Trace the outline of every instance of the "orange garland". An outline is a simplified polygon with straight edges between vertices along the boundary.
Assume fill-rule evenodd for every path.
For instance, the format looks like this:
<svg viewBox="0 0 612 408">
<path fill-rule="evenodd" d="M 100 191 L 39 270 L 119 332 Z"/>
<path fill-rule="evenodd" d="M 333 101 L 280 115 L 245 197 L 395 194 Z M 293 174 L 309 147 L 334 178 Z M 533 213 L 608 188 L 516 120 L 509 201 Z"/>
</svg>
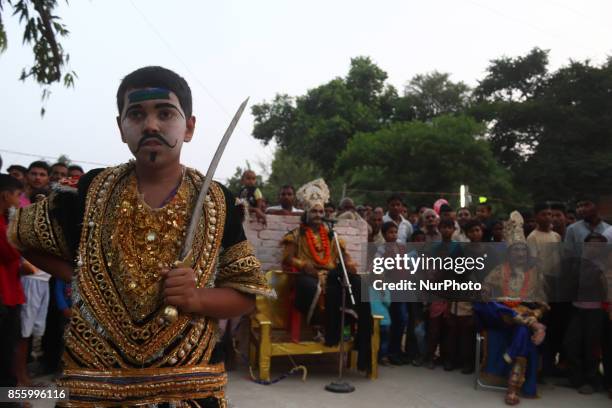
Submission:
<svg viewBox="0 0 612 408">
<path fill-rule="evenodd" d="M 319 227 L 319 234 L 323 248 L 324 252 L 324 257 L 321 259 L 318 254 L 318 252 L 315 247 L 315 239 L 314 234 L 311 228 L 305 225 L 304 226 L 306 238 L 310 252 L 314 260 L 318 265 L 323 266 L 328 265 L 330 261 L 331 257 L 331 253 L 329 240 L 324 226 L 321 224 Z"/>
</svg>

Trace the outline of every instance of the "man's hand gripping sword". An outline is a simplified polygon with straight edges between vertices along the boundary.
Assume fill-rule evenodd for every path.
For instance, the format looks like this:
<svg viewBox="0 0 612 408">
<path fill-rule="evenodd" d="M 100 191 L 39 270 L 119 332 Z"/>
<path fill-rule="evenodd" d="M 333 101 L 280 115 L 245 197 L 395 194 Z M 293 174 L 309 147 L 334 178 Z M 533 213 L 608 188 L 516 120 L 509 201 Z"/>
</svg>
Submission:
<svg viewBox="0 0 612 408">
<path fill-rule="evenodd" d="M 248 97 L 242 103 L 235 114 L 218 146 L 214 156 L 210 164 L 193 210 L 188 227 L 185 240 L 179 258 L 175 263 L 176 268 L 184 267 L 185 268 L 190 268 L 193 262 L 194 258 L 192 246 L 198 223 L 202 215 L 203 209 L 203 205 L 213 178 L 214 174 L 222 156 L 225 148 L 240 118 L 244 111 L 249 99 Z M 168 305 L 164 308 L 163 317 L 167 323 L 172 323 L 178 319 L 178 311 L 176 307 Z"/>
</svg>

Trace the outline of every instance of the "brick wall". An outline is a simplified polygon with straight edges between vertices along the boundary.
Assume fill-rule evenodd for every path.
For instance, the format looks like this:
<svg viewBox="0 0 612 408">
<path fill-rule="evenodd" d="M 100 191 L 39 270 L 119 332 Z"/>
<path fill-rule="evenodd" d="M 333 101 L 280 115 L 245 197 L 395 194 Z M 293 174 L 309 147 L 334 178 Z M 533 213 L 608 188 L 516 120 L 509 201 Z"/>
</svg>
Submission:
<svg viewBox="0 0 612 408">
<path fill-rule="evenodd" d="M 265 228 L 252 217 L 245 225 L 245 231 L 247 238 L 255 249 L 257 257 L 261 261 L 263 270 L 280 269 L 280 265 L 282 253 L 282 249 L 279 245 L 281 239 L 287 232 L 299 226 L 300 216 L 289 216 L 267 215 L 267 227 Z M 366 222 L 362 220 L 355 221 L 345 220 L 341 220 L 335 225 L 335 229 L 340 238 L 344 240 L 351 258 L 356 262 L 358 272 L 363 272 L 363 266 L 366 262 L 367 226 Z"/>
</svg>

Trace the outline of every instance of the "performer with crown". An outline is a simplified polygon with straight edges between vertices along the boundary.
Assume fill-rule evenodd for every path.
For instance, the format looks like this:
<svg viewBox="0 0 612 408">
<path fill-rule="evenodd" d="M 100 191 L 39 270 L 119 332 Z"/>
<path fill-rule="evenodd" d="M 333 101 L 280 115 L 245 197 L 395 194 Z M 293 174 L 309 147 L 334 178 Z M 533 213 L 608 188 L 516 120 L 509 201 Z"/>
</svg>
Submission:
<svg viewBox="0 0 612 408">
<path fill-rule="evenodd" d="M 158 406 L 225 407 L 224 388 L 227 381 L 221 350 L 217 345 L 217 319 L 239 316 L 253 309 L 255 294 L 272 295 L 242 228 L 241 213 L 228 190 L 213 181 L 202 204 L 202 217 L 192 216 L 205 178 L 197 171 L 180 164 L 181 147 L 193 137 L 195 126 L 190 89 L 186 81 L 172 71 L 159 67 L 144 67 L 124 77 L 117 92 L 118 124 L 122 139 L 133 153 L 135 160 L 115 167 L 93 170 L 81 178 L 76 189 L 56 191 L 43 201 L 17 211 L 10 226 L 10 239 L 32 263 L 64 280 L 72 280 L 72 317 L 65 333 L 64 372 L 57 385 L 69 389 L 69 400 L 62 405 L 76 407 L 141 406 L 151 404 Z M 191 218 L 195 219 L 193 241 L 189 244 Z M 180 260 L 181 247 L 191 255 Z"/>
<path fill-rule="evenodd" d="M 498 377 L 508 376 L 508 389 L 504 401 L 509 405 L 519 404 L 519 392 L 528 397 L 536 397 L 536 379 L 539 360 L 539 354 L 536 346 L 543 342 L 545 335 L 545 327 L 540 321 L 548 306 L 544 303 L 545 297 L 544 284 L 534 259 L 530 258 L 523 230 L 523 219 L 519 212 L 514 211 L 504 226 L 505 240 L 508 246 L 506 260 L 491 271 L 484 281 L 485 289 L 493 302 L 474 304 L 474 309 L 481 325 L 487 329 L 487 359 L 484 363 L 483 372 Z"/>
<path fill-rule="evenodd" d="M 329 229 L 324 222 L 324 207 L 330 196 L 328 187 L 323 179 L 317 179 L 301 187 L 296 194 L 298 201 L 302 203 L 305 211 L 302 217 L 300 226 L 286 234 L 281 243 L 284 249 L 283 256 L 283 265 L 285 269 L 298 273 L 295 281 L 296 289 L 295 307 L 306 317 L 306 321 L 317 329 L 323 327 L 325 344 L 331 346 L 338 344 L 340 337 L 340 323 L 342 284 L 342 272 L 337 247 L 331 239 Z M 358 323 L 356 347 L 359 351 L 358 368 L 369 371 L 369 358 L 371 327 L 371 314 L 369 303 L 361 302 L 361 283 L 354 264 L 344 246 L 344 242 L 340 239 L 340 246 L 356 303 L 352 305 L 347 301 L 345 313 Z"/>
</svg>

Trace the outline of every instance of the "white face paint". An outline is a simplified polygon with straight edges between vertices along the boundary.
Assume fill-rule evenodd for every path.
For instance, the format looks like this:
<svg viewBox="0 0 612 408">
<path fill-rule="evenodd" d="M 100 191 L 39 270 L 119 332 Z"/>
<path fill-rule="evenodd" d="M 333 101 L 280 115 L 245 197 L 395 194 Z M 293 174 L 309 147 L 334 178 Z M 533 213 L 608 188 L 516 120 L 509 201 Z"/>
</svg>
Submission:
<svg viewBox="0 0 612 408">
<path fill-rule="evenodd" d="M 126 92 L 124 108 L 118 120 L 123 142 L 127 144 L 137 162 L 146 162 L 152 165 L 163 165 L 175 161 L 179 162 L 182 143 L 190 141 L 193 135 L 195 124 L 195 117 L 185 119 L 185 115 L 175 94 L 170 91 L 168 99 L 156 99 L 144 100 L 133 103 L 129 102 L 129 94 L 135 90 Z"/>
</svg>

